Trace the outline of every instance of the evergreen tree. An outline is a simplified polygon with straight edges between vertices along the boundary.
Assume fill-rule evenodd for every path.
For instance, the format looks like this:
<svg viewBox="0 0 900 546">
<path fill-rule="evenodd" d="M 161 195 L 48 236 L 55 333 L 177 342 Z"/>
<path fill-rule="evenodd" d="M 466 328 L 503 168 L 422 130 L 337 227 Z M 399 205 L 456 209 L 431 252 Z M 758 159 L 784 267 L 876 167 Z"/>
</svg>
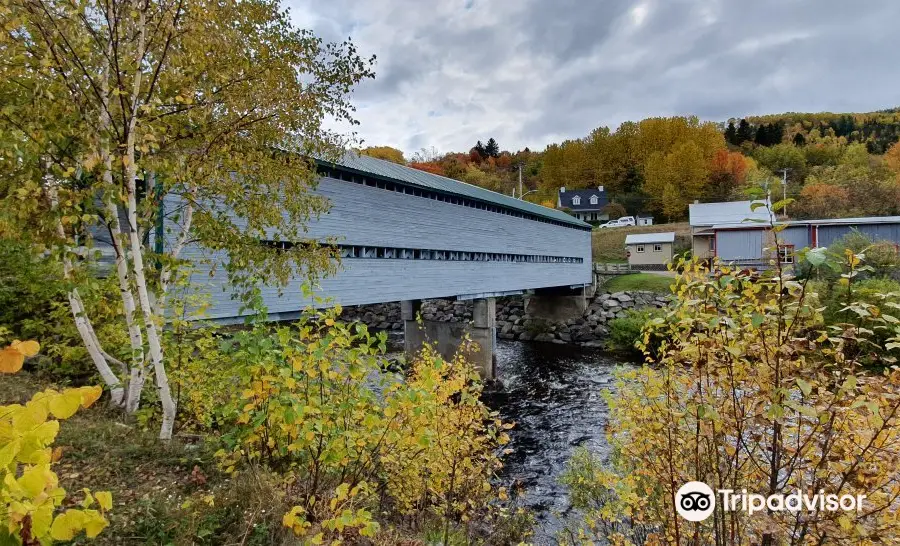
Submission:
<svg viewBox="0 0 900 546">
<path fill-rule="evenodd" d="M 485 147 L 479 139 L 473 149 L 475 150 L 482 159 L 485 159 L 488 155 Z"/>
<path fill-rule="evenodd" d="M 761 124 L 758 128 L 754 137 L 754 142 L 759 145 L 764 146 L 768 146 L 769 134 L 769 124 Z"/>
<path fill-rule="evenodd" d="M 754 140 L 758 145 L 765 146 L 773 146 L 781 143 L 784 131 L 783 125 L 777 122 L 766 124 L 761 124 L 758 128 Z"/>
<path fill-rule="evenodd" d="M 485 153 L 489 156 L 495 158 L 499 157 L 500 151 L 498 143 L 496 142 L 494 138 L 490 138 L 484 148 Z"/>
<path fill-rule="evenodd" d="M 773 122 L 770 126 L 769 132 L 770 142 L 769 146 L 781 144 L 784 137 L 784 127 L 783 123 L 777 122 Z"/>
<path fill-rule="evenodd" d="M 738 145 L 737 138 L 737 131 L 733 121 L 729 121 L 727 128 L 725 131 L 724 136 L 727 143 L 734 145 Z"/>
<path fill-rule="evenodd" d="M 794 135 L 793 140 L 793 144 L 796 146 L 800 147 L 805 146 L 806 142 L 806 138 L 805 137 L 802 133 L 799 132 Z"/>
<path fill-rule="evenodd" d="M 752 141 L 754 138 L 754 131 L 752 127 L 746 119 L 741 119 L 737 130 L 736 137 L 736 144 L 739 145 L 746 141 Z"/>
</svg>

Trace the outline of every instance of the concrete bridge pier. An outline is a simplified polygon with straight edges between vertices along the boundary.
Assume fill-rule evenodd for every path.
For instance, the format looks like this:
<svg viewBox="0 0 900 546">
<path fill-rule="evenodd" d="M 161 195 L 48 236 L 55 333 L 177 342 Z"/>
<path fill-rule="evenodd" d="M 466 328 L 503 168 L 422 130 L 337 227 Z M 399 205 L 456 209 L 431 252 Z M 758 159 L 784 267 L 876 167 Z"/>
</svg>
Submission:
<svg viewBox="0 0 900 546">
<path fill-rule="evenodd" d="M 425 320 L 420 324 L 416 319 L 421 309 L 421 300 L 407 300 L 401 302 L 401 317 L 404 323 L 404 344 L 405 352 L 410 358 L 420 351 L 426 341 L 431 342 L 439 353 L 446 359 L 451 359 L 460 347 L 465 334 L 480 347 L 477 351 L 468 351 L 466 356 L 479 370 L 483 379 L 494 379 L 496 375 L 496 361 L 495 357 L 496 339 L 496 301 L 494 297 L 473 299 L 473 319 L 471 323 L 459 322 L 455 323 Z"/>
<path fill-rule="evenodd" d="M 562 322 L 569 319 L 581 318 L 588 306 L 588 300 L 585 288 L 554 287 L 534 290 L 532 294 L 526 295 L 524 303 L 525 314 L 535 319 L 556 322 Z"/>
</svg>

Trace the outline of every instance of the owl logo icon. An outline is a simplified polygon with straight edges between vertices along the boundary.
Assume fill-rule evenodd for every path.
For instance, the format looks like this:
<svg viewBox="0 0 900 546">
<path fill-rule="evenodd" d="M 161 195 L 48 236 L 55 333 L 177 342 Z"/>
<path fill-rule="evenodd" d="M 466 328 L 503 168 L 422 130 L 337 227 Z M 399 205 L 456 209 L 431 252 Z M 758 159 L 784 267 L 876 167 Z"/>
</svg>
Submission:
<svg viewBox="0 0 900 546">
<path fill-rule="evenodd" d="M 708 518 L 713 512 L 715 508 L 715 496 L 713 490 L 706 484 L 702 482 L 688 482 L 681 486 L 676 494 L 676 510 L 680 516 L 689 521 L 696 522 L 702 521 Z"/>
</svg>

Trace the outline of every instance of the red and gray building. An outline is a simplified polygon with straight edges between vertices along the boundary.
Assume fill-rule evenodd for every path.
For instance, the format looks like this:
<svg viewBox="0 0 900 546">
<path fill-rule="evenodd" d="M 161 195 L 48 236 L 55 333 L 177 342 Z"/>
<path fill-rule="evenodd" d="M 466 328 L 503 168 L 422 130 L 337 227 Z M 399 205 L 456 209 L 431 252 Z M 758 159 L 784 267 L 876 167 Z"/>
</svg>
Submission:
<svg viewBox="0 0 900 546">
<path fill-rule="evenodd" d="M 775 237 L 771 229 L 773 222 L 766 207 L 752 207 L 752 201 L 739 202 L 690 204 L 693 255 L 702 258 L 717 258 L 721 261 L 744 265 L 765 265 L 775 256 Z M 784 262 L 793 263 L 795 251 L 805 248 L 829 247 L 837 240 L 856 231 L 875 241 L 886 241 L 900 246 L 900 216 L 825 219 L 793 220 L 775 220 L 773 224 L 786 226 L 777 235 L 779 243 L 778 248 Z"/>
</svg>

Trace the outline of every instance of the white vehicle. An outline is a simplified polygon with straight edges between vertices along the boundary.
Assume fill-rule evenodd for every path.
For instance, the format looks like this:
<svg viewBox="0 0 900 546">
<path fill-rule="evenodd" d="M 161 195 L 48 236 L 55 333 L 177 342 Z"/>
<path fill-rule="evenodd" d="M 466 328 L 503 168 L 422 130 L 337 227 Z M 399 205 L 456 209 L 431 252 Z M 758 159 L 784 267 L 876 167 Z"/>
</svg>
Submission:
<svg viewBox="0 0 900 546">
<path fill-rule="evenodd" d="M 603 224 L 599 225 L 599 229 L 619 227 L 626 226 L 636 226 L 635 218 L 632 216 L 626 216 L 615 220 L 611 220 Z"/>
</svg>

